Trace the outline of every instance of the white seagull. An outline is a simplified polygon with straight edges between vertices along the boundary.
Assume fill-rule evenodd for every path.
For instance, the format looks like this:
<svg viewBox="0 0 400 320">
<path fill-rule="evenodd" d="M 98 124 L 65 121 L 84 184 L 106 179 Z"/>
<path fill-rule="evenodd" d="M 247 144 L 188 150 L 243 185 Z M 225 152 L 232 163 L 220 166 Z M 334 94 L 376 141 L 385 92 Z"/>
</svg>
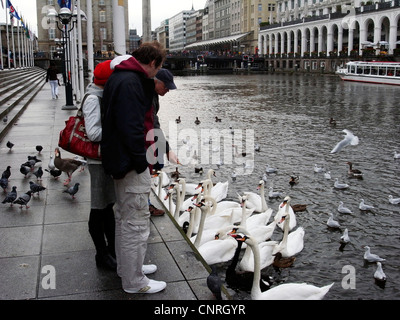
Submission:
<svg viewBox="0 0 400 320">
<path fill-rule="evenodd" d="M 347 214 L 351 214 L 352 212 L 349 208 L 345 207 L 344 208 L 344 204 L 341 200 L 338 207 L 338 211 L 341 213 Z"/>
<path fill-rule="evenodd" d="M 359 144 L 359 138 L 356 136 L 350 131 L 346 129 L 342 130 L 345 134 L 346 134 L 343 140 L 338 143 L 337 144 L 332 150 L 331 153 L 336 153 L 340 151 L 345 147 L 348 145 L 352 145 L 354 146 Z"/>
<path fill-rule="evenodd" d="M 314 172 L 319 173 L 323 172 L 326 170 L 322 167 L 318 167 L 318 166 L 316 163 L 314 166 Z"/>
<path fill-rule="evenodd" d="M 400 198 L 393 198 L 393 196 L 391 195 L 389 195 L 389 202 L 392 204 L 399 204 L 400 202 Z"/>
<path fill-rule="evenodd" d="M 335 180 L 334 187 L 338 189 L 345 189 L 349 187 L 349 185 L 345 183 L 339 183 L 338 178 L 335 178 Z"/>
<path fill-rule="evenodd" d="M 343 235 L 341 237 L 341 243 L 342 243 L 346 244 L 350 242 L 350 238 L 348 234 L 348 230 L 347 227 L 344 231 Z"/>
<path fill-rule="evenodd" d="M 325 179 L 330 180 L 331 178 L 331 172 L 329 171 L 327 172 L 325 172 L 324 175 Z"/>
<path fill-rule="evenodd" d="M 377 262 L 377 268 L 374 274 L 374 278 L 379 281 L 386 281 L 386 276 L 384 272 L 383 271 L 381 262 Z"/>
<path fill-rule="evenodd" d="M 375 206 L 370 205 L 366 205 L 364 202 L 364 199 L 361 199 L 361 201 L 359 205 L 359 209 L 363 211 L 367 211 L 375 208 L 373 207 Z"/>
<path fill-rule="evenodd" d="M 327 222 L 328 227 L 338 229 L 336 228 L 340 228 L 340 223 L 338 221 L 334 220 L 333 215 L 332 213 L 329 213 L 329 217 L 330 216 Z"/>
<path fill-rule="evenodd" d="M 386 261 L 386 259 L 384 259 L 375 254 L 372 254 L 370 251 L 370 247 L 368 246 L 363 247 L 365 248 L 364 259 L 368 261 L 369 262 L 379 262 Z"/>
<path fill-rule="evenodd" d="M 400 159 L 400 153 L 397 153 L 395 150 L 394 155 L 394 159 Z"/>
</svg>

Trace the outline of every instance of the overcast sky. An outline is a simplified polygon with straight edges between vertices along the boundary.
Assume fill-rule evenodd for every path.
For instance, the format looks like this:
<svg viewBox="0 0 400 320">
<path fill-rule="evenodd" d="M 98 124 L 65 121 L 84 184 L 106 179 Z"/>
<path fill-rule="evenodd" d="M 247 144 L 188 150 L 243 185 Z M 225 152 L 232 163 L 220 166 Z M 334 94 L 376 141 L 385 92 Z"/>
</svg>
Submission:
<svg viewBox="0 0 400 320">
<path fill-rule="evenodd" d="M 175 15 L 184 10 L 190 10 L 193 4 L 195 10 L 203 9 L 206 2 L 206 0 L 151 0 L 152 24 L 152 30 L 158 27 L 163 20 L 170 18 Z M 22 15 L 25 21 L 32 26 L 31 30 L 37 34 L 37 29 L 36 25 L 41 28 L 41 22 L 37 23 L 36 10 L 36 0 L 10 0 L 12 4 L 15 8 L 19 15 Z M 138 34 L 142 35 L 142 0 L 128 0 L 129 6 L 129 27 L 138 30 Z M 0 22 L 5 22 L 6 18 L 5 10 L 0 6 Z M 0 0 L 1 1 L 6 5 L 6 0 Z M 84 7 L 80 10 L 86 11 Z M 93 0 L 94 4 L 97 0 Z"/>
</svg>

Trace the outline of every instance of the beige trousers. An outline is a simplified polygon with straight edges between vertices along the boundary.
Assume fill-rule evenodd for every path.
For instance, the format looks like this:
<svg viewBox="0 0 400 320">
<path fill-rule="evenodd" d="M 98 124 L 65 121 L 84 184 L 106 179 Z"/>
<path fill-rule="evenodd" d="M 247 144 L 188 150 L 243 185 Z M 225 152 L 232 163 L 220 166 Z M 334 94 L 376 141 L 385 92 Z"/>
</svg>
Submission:
<svg viewBox="0 0 400 320">
<path fill-rule="evenodd" d="M 117 273 L 121 277 L 123 289 L 138 290 L 148 285 L 149 280 L 143 273 L 142 268 L 147 249 L 147 242 L 150 232 L 149 196 L 151 185 L 149 169 L 138 175 L 135 170 L 130 172 L 122 179 L 114 180 L 116 200 L 114 208 L 116 226 L 115 233 L 115 241 L 117 265 Z"/>
</svg>

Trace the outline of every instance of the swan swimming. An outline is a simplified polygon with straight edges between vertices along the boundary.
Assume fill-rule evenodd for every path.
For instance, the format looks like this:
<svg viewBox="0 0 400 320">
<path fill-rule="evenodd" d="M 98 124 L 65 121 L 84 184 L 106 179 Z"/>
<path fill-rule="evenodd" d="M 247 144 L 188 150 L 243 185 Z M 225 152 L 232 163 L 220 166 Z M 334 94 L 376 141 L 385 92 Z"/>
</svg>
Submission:
<svg viewBox="0 0 400 320">
<path fill-rule="evenodd" d="M 257 188 L 258 189 L 260 194 L 257 194 L 253 192 L 244 192 L 244 193 L 247 197 L 246 206 L 249 208 L 254 208 L 255 213 L 256 212 L 263 212 L 267 210 L 268 206 L 265 199 L 264 182 L 263 180 L 260 180 L 258 185 Z"/>
</svg>

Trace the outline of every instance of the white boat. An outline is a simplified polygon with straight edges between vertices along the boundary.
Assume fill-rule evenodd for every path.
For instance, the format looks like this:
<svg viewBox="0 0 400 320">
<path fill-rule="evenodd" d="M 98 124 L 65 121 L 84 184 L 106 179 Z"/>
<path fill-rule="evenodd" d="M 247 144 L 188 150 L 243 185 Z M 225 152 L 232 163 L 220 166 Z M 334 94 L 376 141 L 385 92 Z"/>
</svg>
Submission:
<svg viewBox="0 0 400 320">
<path fill-rule="evenodd" d="M 346 63 L 346 68 L 338 69 L 335 73 L 340 76 L 342 80 L 348 81 L 363 82 L 381 84 L 400 85 L 400 62 L 360 61 L 353 61 Z"/>
</svg>

